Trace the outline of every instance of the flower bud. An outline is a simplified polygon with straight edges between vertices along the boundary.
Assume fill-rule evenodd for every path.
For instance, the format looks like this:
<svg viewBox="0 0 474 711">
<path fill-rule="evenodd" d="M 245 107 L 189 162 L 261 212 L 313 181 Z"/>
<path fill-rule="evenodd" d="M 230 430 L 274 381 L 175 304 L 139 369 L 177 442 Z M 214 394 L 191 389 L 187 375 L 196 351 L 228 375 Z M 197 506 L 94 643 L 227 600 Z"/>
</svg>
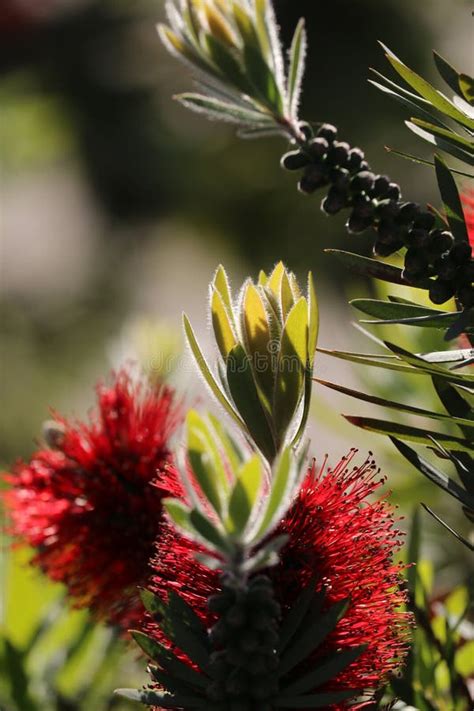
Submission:
<svg viewBox="0 0 474 711">
<path fill-rule="evenodd" d="M 311 273 L 308 279 L 308 294 L 303 296 L 294 275 L 280 262 L 269 276 L 262 272 L 257 283 L 249 279 L 244 284 L 237 300 L 233 300 L 225 271 L 220 266 L 210 287 L 210 302 L 211 320 L 219 356 L 220 385 L 206 364 L 189 324 L 185 321 L 186 331 L 190 345 L 201 371 L 216 397 L 267 458 L 272 461 L 283 445 L 298 440 L 308 414 L 313 363 L 318 331 L 318 311 Z"/>
</svg>

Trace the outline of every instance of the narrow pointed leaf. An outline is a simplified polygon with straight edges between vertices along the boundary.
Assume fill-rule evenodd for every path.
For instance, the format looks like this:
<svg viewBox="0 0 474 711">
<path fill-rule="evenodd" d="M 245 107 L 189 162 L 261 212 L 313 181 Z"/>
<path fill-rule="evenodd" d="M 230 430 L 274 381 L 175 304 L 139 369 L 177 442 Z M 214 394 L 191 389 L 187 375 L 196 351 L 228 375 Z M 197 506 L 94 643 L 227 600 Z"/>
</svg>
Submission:
<svg viewBox="0 0 474 711">
<path fill-rule="evenodd" d="M 413 406 L 372 395 L 355 390 L 336 383 L 326 381 L 321 379 L 315 378 L 315 382 L 331 389 L 362 401 L 402 412 L 405 412 L 422 417 L 443 421 L 461 426 L 465 425 L 469 426 L 470 420 L 463 418 L 457 418 L 445 413 L 440 413 Z"/>
<path fill-rule="evenodd" d="M 334 256 L 353 272 L 368 277 L 380 279 L 392 283 L 413 286 L 406 281 L 402 276 L 402 271 L 400 268 L 366 257 L 342 250 L 330 249 L 326 249 L 325 252 Z M 428 289 L 430 285 L 430 279 L 425 279 L 416 284 L 414 288 Z"/>
<path fill-rule="evenodd" d="M 242 329 L 246 349 L 252 359 L 255 376 L 261 386 L 266 397 L 266 402 L 268 409 L 273 390 L 274 376 L 272 369 L 271 359 L 272 355 L 268 350 L 272 339 L 269 319 L 260 290 L 250 281 L 246 287 L 244 292 L 242 318 Z"/>
<path fill-rule="evenodd" d="M 286 650 L 281 657 L 279 672 L 280 676 L 285 675 L 317 649 L 327 636 L 336 626 L 339 621 L 344 615 L 348 607 L 348 601 L 344 600 L 334 604 L 328 611 L 323 614 L 317 616 L 315 622 L 302 632 L 294 642 Z"/>
<path fill-rule="evenodd" d="M 427 477 L 431 481 L 455 498 L 464 505 L 474 510 L 474 497 L 470 496 L 460 485 L 419 455 L 416 451 L 401 441 L 394 437 L 389 437 L 400 453 L 419 471 Z"/>
<path fill-rule="evenodd" d="M 443 58 L 440 54 L 433 50 L 433 54 L 436 66 L 441 76 L 454 93 L 460 94 L 459 79 L 459 72 Z"/>
<path fill-rule="evenodd" d="M 468 548 L 472 551 L 474 551 L 474 545 L 451 527 L 442 519 L 428 506 L 422 503 L 423 508 L 439 523 L 455 537 Z"/>
<path fill-rule="evenodd" d="M 459 140 L 456 140 L 456 134 L 434 126 L 425 122 L 420 121 L 414 118 L 412 121 L 405 121 L 406 126 L 414 133 L 430 143 L 451 155 L 453 157 L 471 166 L 474 166 L 474 158 L 471 152 L 465 149 Z M 426 126 L 431 126 L 430 130 L 427 130 Z"/>
<path fill-rule="evenodd" d="M 229 314 L 232 314 L 232 297 L 228 278 L 224 268 L 221 264 L 216 271 L 216 273 L 213 281 L 213 285 L 220 295 L 225 306 L 228 310 Z"/>
<path fill-rule="evenodd" d="M 380 43 L 385 50 L 387 58 L 397 72 L 421 97 L 428 101 L 437 109 L 446 115 L 470 129 L 474 129 L 474 121 L 461 112 L 451 101 L 437 90 L 430 84 L 400 61 L 387 47 Z"/>
<path fill-rule="evenodd" d="M 246 424 L 243 428 L 250 432 L 257 445 L 266 457 L 273 458 L 275 451 L 275 447 L 271 430 L 266 415 L 259 397 L 257 389 L 251 370 L 249 358 L 240 344 L 229 353 L 227 364 L 227 380 L 232 397 L 236 407 Z"/>
<path fill-rule="evenodd" d="M 463 73 L 459 75 L 459 86 L 462 94 L 464 98 L 470 105 L 474 105 L 474 79 L 470 76 Z"/>
<path fill-rule="evenodd" d="M 266 498 L 267 503 L 260 521 L 257 533 L 254 540 L 256 543 L 271 532 L 272 529 L 282 514 L 291 502 L 291 495 L 295 482 L 295 463 L 290 448 L 286 447 L 276 463 L 270 491 Z"/>
<path fill-rule="evenodd" d="M 351 423 L 363 429 L 381 434 L 392 436 L 405 440 L 428 445 L 432 443 L 430 437 L 438 440 L 447 447 L 456 451 L 463 451 L 470 452 L 474 451 L 474 443 L 464 439 L 407 425 L 397 423 L 374 418 L 342 415 Z"/>
<path fill-rule="evenodd" d="M 240 535 L 243 531 L 250 517 L 262 484 L 263 476 L 263 469 L 260 457 L 254 455 L 251 459 L 246 462 L 239 473 L 232 492 L 229 503 L 229 530 L 235 535 Z"/>
<path fill-rule="evenodd" d="M 208 518 L 201 513 L 198 509 L 193 509 L 190 513 L 189 519 L 195 530 L 206 543 L 219 551 L 228 552 L 228 545 L 225 539 L 216 527 L 210 522 Z"/>
<path fill-rule="evenodd" d="M 307 613 L 316 595 L 315 590 L 316 579 L 314 577 L 297 599 L 283 620 L 279 632 L 279 650 L 280 654 L 284 651 L 297 632 L 299 631 L 301 624 Z M 318 594 L 324 596 L 324 591 Z"/>
<path fill-rule="evenodd" d="M 301 297 L 289 314 L 282 332 L 280 350 L 278 358 L 274 400 L 274 416 L 279 435 L 283 436 L 291 422 L 304 391 L 304 380 L 308 355 L 308 306 L 305 298 Z"/>
<path fill-rule="evenodd" d="M 202 113 L 213 119 L 220 120 L 241 125 L 255 126 L 264 125 L 273 125 L 273 121 L 269 116 L 250 109 L 244 109 L 240 105 L 199 94 L 189 93 L 183 93 L 175 97 L 182 105 L 198 113 Z"/>
<path fill-rule="evenodd" d="M 298 23 L 292 41 L 290 52 L 290 57 L 288 81 L 288 99 L 291 116 L 296 119 L 298 115 L 299 102 L 300 98 L 305 67 L 305 62 L 307 47 L 307 39 L 304 19 L 302 17 Z"/>
<path fill-rule="evenodd" d="M 357 659 L 367 647 L 367 645 L 355 646 L 344 651 L 335 653 L 327 660 L 323 660 L 312 670 L 287 686 L 283 691 L 283 695 L 291 695 L 302 694 L 313 691 L 328 681 L 335 678 L 339 673 Z"/>
<path fill-rule="evenodd" d="M 214 289 L 211 296 L 211 316 L 215 339 L 222 357 L 225 361 L 228 354 L 237 343 L 237 341 L 228 312 L 226 308 L 219 292 Z"/>
<path fill-rule="evenodd" d="M 190 323 L 184 314 L 183 319 L 185 334 L 192 353 L 199 370 L 208 386 L 215 397 L 225 410 L 240 427 L 246 427 L 237 414 L 225 395 L 217 383 L 201 351 Z"/>
</svg>

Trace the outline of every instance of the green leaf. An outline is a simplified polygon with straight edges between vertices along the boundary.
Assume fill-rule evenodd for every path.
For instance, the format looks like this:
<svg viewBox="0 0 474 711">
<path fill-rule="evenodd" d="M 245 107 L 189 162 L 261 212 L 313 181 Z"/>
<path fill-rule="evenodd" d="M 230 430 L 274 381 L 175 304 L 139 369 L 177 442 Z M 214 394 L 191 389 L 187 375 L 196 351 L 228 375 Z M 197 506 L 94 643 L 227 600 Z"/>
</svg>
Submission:
<svg viewBox="0 0 474 711">
<path fill-rule="evenodd" d="M 437 90 L 430 84 L 400 61 L 386 46 L 380 43 L 383 48 L 390 63 L 397 72 L 420 96 L 429 102 L 442 113 L 470 129 L 474 129 L 474 121 L 462 112 L 446 97 Z"/>
<path fill-rule="evenodd" d="M 438 147 L 448 153 L 453 157 L 471 166 L 474 166 L 474 157 L 468 141 L 452 132 L 435 126 L 426 122 L 414 118 L 410 121 L 405 121 L 406 126 L 414 133 L 430 143 Z M 470 149 L 466 150 L 466 144 Z"/>
<path fill-rule="evenodd" d="M 388 146 L 385 146 L 386 151 L 395 155 L 411 161 L 431 168 L 435 166 L 434 162 L 413 155 L 403 151 L 397 150 Z M 474 179 L 474 175 L 451 167 L 448 167 L 451 173 L 472 179 Z"/>
<path fill-rule="evenodd" d="M 259 383 L 265 395 L 265 406 L 269 411 L 274 383 L 274 376 L 271 359 L 272 355 L 269 351 L 269 346 L 272 340 L 270 321 L 262 294 L 262 290 L 248 280 L 243 291 L 241 329 L 244 339 L 245 348 L 253 361 L 253 371 L 255 378 Z"/>
<path fill-rule="evenodd" d="M 474 546 L 471 542 L 466 539 L 452 528 L 435 513 L 431 508 L 426 505 L 422 503 L 423 508 L 437 521 L 445 528 L 464 545 L 472 551 L 474 551 Z"/>
<path fill-rule="evenodd" d="M 295 484 L 296 474 L 294 457 L 289 447 L 286 447 L 279 457 L 275 465 L 272 477 L 271 488 L 269 493 L 266 498 L 266 506 L 258 525 L 257 533 L 254 539 L 254 543 L 256 543 L 269 534 L 277 521 L 290 503 L 292 490 Z"/>
<path fill-rule="evenodd" d="M 226 271 L 222 265 L 219 265 L 216 271 L 213 281 L 213 286 L 220 295 L 224 304 L 227 309 L 230 316 L 232 317 L 233 312 L 231 291 L 229 282 Z"/>
<path fill-rule="evenodd" d="M 213 330 L 218 347 L 222 357 L 225 361 L 229 353 L 237 343 L 237 339 L 235 335 L 232 323 L 231 318 L 220 293 L 214 288 L 211 294 L 211 314 Z"/>
<path fill-rule="evenodd" d="M 454 417 L 448 414 L 427 410 L 395 401 L 393 401 L 380 397 L 364 393 L 338 384 L 315 378 L 315 382 L 331 389 L 362 401 L 402 412 L 405 412 L 422 417 L 443 421 L 461 426 L 466 424 L 469 426 L 470 419 Z"/>
<path fill-rule="evenodd" d="M 439 189 L 442 197 L 446 213 L 451 230 L 456 241 L 465 241 L 469 244 L 469 238 L 457 187 L 454 178 L 444 162 L 439 156 L 435 155 L 435 166 Z"/>
<path fill-rule="evenodd" d="M 244 530 L 250 517 L 263 481 L 263 469 L 261 459 L 255 455 L 244 464 L 239 473 L 232 492 L 229 503 L 229 511 L 228 530 L 234 535 L 239 536 Z"/>
<path fill-rule="evenodd" d="M 275 446 L 272 433 L 264 410 L 262 405 L 252 373 L 250 360 L 242 346 L 238 344 L 229 354 L 227 362 L 227 380 L 233 401 L 245 424 L 243 429 L 250 433 L 256 445 L 269 460 L 273 459 L 275 452 Z"/>
<path fill-rule="evenodd" d="M 416 325 L 419 321 L 421 325 L 443 328 L 456 320 L 459 316 L 459 312 L 445 312 L 440 310 L 422 306 L 372 299 L 355 299 L 349 302 L 355 308 L 365 314 L 375 317 L 377 321 L 363 321 L 363 323 L 389 324 L 396 323 L 404 323 Z"/>
<path fill-rule="evenodd" d="M 279 114 L 283 114 L 283 100 L 273 72 L 266 62 L 261 53 L 260 50 L 251 45 L 244 46 L 244 57 L 246 74 L 255 88 L 259 99 L 266 105 Z"/>
<path fill-rule="evenodd" d="M 210 389 L 213 394 L 226 411 L 239 426 L 245 429 L 245 425 L 232 406 L 216 381 L 201 351 L 190 323 L 186 315 L 183 315 L 183 321 L 186 338 L 199 370 Z"/>
<path fill-rule="evenodd" d="M 450 413 L 454 424 L 458 424 L 464 435 L 468 438 L 474 439 L 474 410 L 468 402 L 462 396 L 459 391 L 443 379 L 433 375 L 432 381 L 438 396 L 448 412 Z"/>
<path fill-rule="evenodd" d="M 166 609 L 166 607 L 161 599 L 156 595 L 150 591 L 146 589 L 140 589 L 140 597 L 145 608 L 152 616 L 162 616 Z"/>
<path fill-rule="evenodd" d="M 430 285 L 430 280 L 426 279 L 421 281 L 414 286 L 408 283 L 402 276 L 402 271 L 400 268 L 366 257 L 342 250 L 330 249 L 325 249 L 324 251 L 335 256 L 347 267 L 353 272 L 363 276 L 380 279 L 387 282 L 404 285 L 408 285 L 414 288 L 428 289 Z"/>
<path fill-rule="evenodd" d="M 221 460 L 221 454 L 216 446 L 214 439 L 205 422 L 195 410 L 189 410 L 187 417 L 187 454 L 196 480 L 207 500 L 218 514 L 222 515 L 223 502 L 229 487 L 227 475 Z"/>
<path fill-rule="evenodd" d="M 274 418 L 280 438 L 284 435 L 292 420 L 298 405 L 303 395 L 306 366 L 308 359 L 308 305 L 305 298 L 301 297 L 291 310 L 288 316 L 282 332 L 280 350 L 278 358 L 274 398 Z"/>
<path fill-rule="evenodd" d="M 170 498 L 166 498 L 161 502 L 173 523 L 180 529 L 187 533 L 192 533 L 193 528 L 190 522 L 190 510 L 181 500 Z"/>
<path fill-rule="evenodd" d="M 419 508 L 416 508 L 413 515 L 408 542 L 407 559 L 408 567 L 406 572 L 408 588 L 414 599 L 416 590 L 417 574 L 417 568 L 415 567 L 420 559 L 421 543 L 421 520 Z"/>
<path fill-rule="evenodd" d="M 464 151 L 467 151 L 472 159 L 474 152 L 474 141 L 473 141 L 462 136 L 449 129 L 445 129 L 422 120 L 416 118 L 412 118 L 411 121 L 416 125 L 435 135 L 445 139 L 449 143 L 451 143 Z"/>
<path fill-rule="evenodd" d="M 441 76 L 450 88 L 460 96 L 459 77 L 459 72 L 446 61 L 440 54 L 433 50 L 433 54 L 436 66 Z"/>
<path fill-rule="evenodd" d="M 242 463 L 243 459 L 242 453 L 234 438 L 230 436 L 230 435 L 219 419 L 211 413 L 209 413 L 208 417 L 213 427 L 219 438 L 219 441 L 223 451 L 230 465 L 231 471 L 237 471 Z"/>
<path fill-rule="evenodd" d="M 283 653 L 280 660 L 279 675 L 282 676 L 286 674 L 315 651 L 324 640 L 334 629 L 347 610 L 349 604 L 347 600 L 342 600 L 331 606 L 328 611 L 317 616 L 314 622 L 305 629 L 298 637 Z"/>
<path fill-rule="evenodd" d="M 157 662 L 160 662 L 163 652 L 165 649 L 161 644 L 142 632 L 135 630 L 131 630 L 130 633 L 134 640 L 149 658 Z"/>
<path fill-rule="evenodd" d="M 459 86 L 462 94 L 464 98 L 469 104 L 473 105 L 474 101 L 474 79 L 470 76 L 463 73 L 459 77 Z"/>
<path fill-rule="evenodd" d="M 466 374 L 457 374 L 451 370 L 446 369 L 433 363 L 427 362 L 423 357 L 413 354 L 390 342 L 384 340 L 384 345 L 393 353 L 408 364 L 413 366 L 417 369 L 422 370 L 427 374 L 434 375 L 445 378 L 451 382 L 455 382 L 462 385 L 467 385 L 474 382 L 474 375 Z"/>
<path fill-rule="evenodd" d="M 361 690 L 347 690 L 327 692 L 305 696 L 286 697 L 280 696 L 276 699 L 275 704 L 277 708 L 305 709 L 323 708 L 327 708 L 332 705 L 351 698 L 359 694 Z"/>
<path fill-rule="evenodd" d="M 213 548 L 225 553 L 229 552 L 229 545 L 223 536 L 215 526 L 197 509 L 193 509 L 190 513 L 189 519 L 194 529 L 205 542 Z"/>
<path fill-rule="evenodd" d="M 474 497 L 470 496 L 464 489 L 447 475 L 440 471 L 426 460 L 417 454 L 417 452 L 399 440 L 394 437 L 389 437 L 400 453 L 419 471 L 431 481 L 455 498 L 464 505 L 474 510 Z"/>
<path fill-rule="evenodd" d="M 249 94 L 249 85 L 240 65 L 230 50 L 221 42 L 211 34 L 206 34 L 205 41 L 208 49 L 209 55 L 214 63 L 228 83 L 236 87 L 245 94 Z"/>
<path fill-rule="evenodd" d="M 337 652 L 328 658 L 322 660 L 309 672 L 287 686 L 283 690 L 283 695 L 290 695 L 303 694 L 316 689 L 328 681 L 333 679 L 344 669 L 357 659 L 367 647 L 367 644 L 350 648 L 344 651 Z"/>
<path fill-rule="evenodd" d="M 209 653 L 207 638 L 203 636 L 202 631 L 190 617 L 188 608 L 182 605 L 186 605 L 176 593 L 170 591 L 169 600 L 169 604 L 166 615 L 166 634 L 202 671 L 207 672 L 209 665 Z"/>
<path fill-rule="evenodd" d="M 456 451 L 467 451 L 468 453 L 474 451 L 474 443 L 464 439 L 420 428 L 379 419 L 356 416 L 342 415 L 351 423 L 363 429 L 381 434 L 398 437 L 404 440 L 411 441 L 427 445 L 432 445 L 431 437 L 439 441 L 447 447 Z"/>
<path fill-rule="evenodd" d="M 318 352 L 334 357 L 363 365 L 367 365 L 384 369 L 393 370 L 399 372 L 409 373 L 415 375 L 426 375 L 425 371 L 409 366 L 401 364 L 399 360 L 395 357 L 389 357 L 380 355 L 362 354 L 318 348 Z"/>
<path fill-rule="evenodd" d="M 300 595 L 290 609 L 286 616 L 283 620 L 279 632 L 279 645 L 278 649 L 281 654 L 287 647 L 295 635 L 300 629 L 301 625 L 315 598 L 319 598 L 318 601 L 321 605 L 325 596 L 324 588 L 320 593 L 315 593 L 316 578 L 313 578 Z"/>
<path fill-rule="evenodd" d="M 174 694 L 192 695 L 199 693 L 194 685 L 173 675 L 168 673 L 161 668 L 154 666 L 148 668 L 148 670 L 154 681 L 158 683 L 161 689 L 165 690 Z M 200 677 L 205 681 L 204 688 L 209 684 L 209 679 L 205 680 L 205 677 Z"/>
<path fill-rule="evenodd" d="M 410 113 L 415 113 L 439 124 L 445 126 L 439 119 L 437 115 L 431 111 L 432 108 L 430 104 L 418 96 L 407 91 L 378 72 L 372 69 L 374 73 L 395 89 L 394 90 L 376 81 L 369 79 L 369 83 L 409 109 Z"/>
<path fill-rule="evenodd" d="M 212 119 L 220 120 L 241 125 L 256 126 L 256 127 L 265 125 L 272 126 L 274 123 L 270 116 L 253 110 L 244 108 L 237 104 L 220 100 L 216 98 L 194 93 L 183 93 L 175 97 L 183 106 L 198 113 L 204 114 Z"/>
<path fill-rule="evenodd" d="M 6 677 L 8 681 L 10 694 L 19 711 L 41 711 L 29 692 L 29 677 L 26 665 L 26 654 L 15 646 L 6 636 L 3 641 L 4 651 L 4 657 L 3 661 L 5 668 Z"/>
<path fill-rule="evenodd" d="M 305 62 L 307 47 L 307 38 L 304 18 L 300 18 L 293 36 L 290 52 L 288 83 L 288 98 L 290 113 L 293 118 L 297 119 L 300 98 L 305 67 Z"/>
</svg>

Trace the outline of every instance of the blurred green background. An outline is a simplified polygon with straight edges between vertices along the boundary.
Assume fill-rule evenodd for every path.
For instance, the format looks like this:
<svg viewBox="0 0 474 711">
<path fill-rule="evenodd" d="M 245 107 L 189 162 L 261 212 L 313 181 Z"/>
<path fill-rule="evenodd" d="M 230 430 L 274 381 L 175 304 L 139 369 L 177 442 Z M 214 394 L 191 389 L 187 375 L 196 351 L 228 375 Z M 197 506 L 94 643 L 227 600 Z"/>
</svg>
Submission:
<svg viewBox="0 0 474 711">
<path fill-rule="evenodd" d="M 347 237 L 342 216 L 328 220 L 319 209 L 320 197 L 307 198 L 297 193 L 294 176 L 279 170 L 279 158 L 286 146 L 274 139 L 241 142 L 229 127 L 206 122 L 173 103 L 171 95 L 192 85 L 189 73 L 167 55 L 157 39 L 155 24 L 164 17 L 163 2 L 123 0 L 4 0 L 0 20 L 1 184 L 2 202 L 2 377 L 0 463 L 5 469 L 19 456 L 30 456 L 50 405 L 69 415 L 83 415 L 93 403 L 93 383 L 128 358 L 140 358 L 152 365 L 157 346 L 152 332 L 157 323 L 167 343 L 179 329 L 181 311 L 185 309 L 205 341 L 206 284 L 219 261 L 226 265 L 235 283 L 282 258 L 299 274 L 312 269 L 316 275 L 322 312 L 321 346 L 368 352 L 373 346 L 353 327 L 348 298 L 373 293 L 376 285 L 358 281 L 322 251 L 329 246 L 369 253 L 369 237 Z M 434 79 L 430 49 L 435 48 L 455 65 L 472 72 L 472 4 L 463 0 L 357 0 L 309 1 L 277 0 L 276 7 L 286 42 L 299 16 L 307 17 L 310 48 L 302 111 L 304 119 L 336 123 L 344 140 L 363 147 L 375 171 L 389 173 L 411 199 L 439 204 L 432 171 L 386 153 L 385 144 L 427 157 L 430 150 L 403 127 L 403 112 L 367 83 L 369 66 L 387 70 L 379 38 L 425 77 Z M 110 665 L 111 677 L 101 672 L 94 698 L 109 699 L 111 689 L 140 681 L 143 670 L 133 650 L 123 657 L 107 629 L 84 632 L 83 613 L 67 616 L 59 605 L 59 642 L 44 637 L 36 658 L 25 660 L 26 672 L 46 686 L 41 658 L 61 687 L 66 710 L 69 697 L 90 686 L 100 659 L 112 659 L 108 645 L 122 662 Z M 403 514 L 409 516 L 420 499 L 434 505 L 449 521 L 456 511 L 381 438 L 362 433 L 345 422 L 338 413 L 370 412 L 370 406 L 315 388 L 311 452 L 320 459 L 327 451 L 333 460 L 352 446 L 375 451 Z M 16 650 L 24 646 L 51 604 L 62 592 L 27 568 L 25 554 L 7 555 L 5 540 L 2 551 L 3 625 Z M 435 408 L 436 402 L 427 384 L 404 380 L 385 371 L 369 373 L 323 356 L 317 363 L 317 375 Z M 463 578 L 466 568 L 465 550 L 423 516 L 425 553 L 436 560 L 440 590 Z M 190 401 L 209 402 L 186 359 L 171 376 Z M 390 339 L 419 352 L 442 347 L 441 338 L 398 329 Z M 68 659 L 51 657 L 58 646 L 72 649 Z M 89 702 L 92 711 L 108 708 L 106 700 Z M 15 655 L 4 646 L 4 660 Z"/>
</svg>

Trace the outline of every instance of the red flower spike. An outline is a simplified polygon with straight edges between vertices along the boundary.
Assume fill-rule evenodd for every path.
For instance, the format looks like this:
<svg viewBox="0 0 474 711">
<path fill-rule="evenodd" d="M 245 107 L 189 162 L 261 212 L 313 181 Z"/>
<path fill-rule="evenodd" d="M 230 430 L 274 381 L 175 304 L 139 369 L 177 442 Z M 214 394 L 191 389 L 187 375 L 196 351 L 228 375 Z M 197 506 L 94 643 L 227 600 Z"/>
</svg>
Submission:
<svg viewBox="0 0 474 711">
<path fill-rule="evenodd" d="M 182 495 L 168 445 L 169 438 L 182 419 L 181 407 L 175 405 L 173 391 L 165 386 L 152 388 L 144 383 L 133 384 L 127 372 L 123 370 L 114 375 L 111 386 L 100 384 L 97 388 L 98 408 L 87 423 L 71 422 L 56 413 L 45 437 L 51 447 L 36 451 L 29 462 L 18 462 L 4 478 L 13 485 L 3 496 L 11 523 L 10 533 L 21 542 L 36 549 L 32 562 L 43 570 L 51 579 L 65 584 L 77 607 L 89 607 L 97 617 L 126 628 L 139 619 L 142 608 L 137 592 L 137 586 L 144 583 L 148 572 L 148 564 L 158 532 L 162 511 L 161 502 L 164 495 Z M 166 488 L 161 487 L 162 477 L 166 477 Z"/>
<path fill-rule="evenodd" d="M 394 510 L 383 497 L 369 501 L 368 497 L 379 489 L 383 482 L 373 461 L 368 459 L 361 466 L 349 467 L 357 450 L 352 450 L 334 469 L 326 468 L 326 460 L 318 470 L 313 464 L 292 507 L 278 527 L 277 534 L 287 534 L 290 539 L 282 551 L 279 565 L 268 572 L 274 584 L 277 601 L 281 604 L 284 614 L 312 579 L 317 576 L 317 589 L 325 586 L 327 607 L 349 596 L 350 603 L 347 611 L 317 653 L 319 658 L 337 650 L 367 644 L 366 650 L 352 663 L 329 682 L 318 688 L 317 692 L 350 688 L 375 690 L 381 687 L 392 673 L 400 667 L 405 652 L 410 616 L 401 609 L 406 598 L 401 582 L 401 566 L 394 563 L 394 556 L 400 545 L 400 533 L 394 526 Z M 157 551 L 152 564 L 153 573 L 150 589 L 165 600 L 171 590 L 177 591 L 209 626 L 215 621 L 206 610 L 207 598 L 219 590 L 219 573 L 210 571 L 195 560 L 196 546 L 175 533 L 170 524 L 165 524 L 157 544 Z M 343 702 L 329 707 L 334 711 L 348 708 L 361 709 L 368 703 Z M 152 621 L 145 624 L 147 633 L 166 643 L 163 634 Z M 309 670 L 316 659 L 308 658 L 304 664 L 304 671 Z"/>
</svg>

